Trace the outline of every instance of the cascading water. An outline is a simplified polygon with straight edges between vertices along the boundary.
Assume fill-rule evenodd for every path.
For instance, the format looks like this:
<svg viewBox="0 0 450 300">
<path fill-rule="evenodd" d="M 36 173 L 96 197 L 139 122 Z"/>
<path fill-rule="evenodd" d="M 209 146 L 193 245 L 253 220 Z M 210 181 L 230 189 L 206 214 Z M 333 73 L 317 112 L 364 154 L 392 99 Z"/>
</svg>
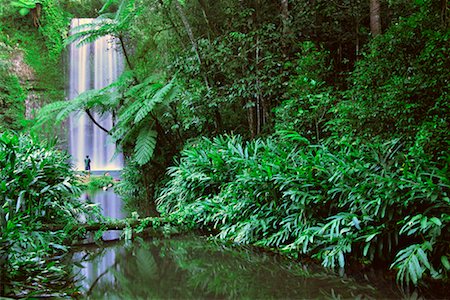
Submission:
<svg viewBox="0 0 450 300">
<path fill-rule="evenodd" d="M 93 89 L 100 89 L 110 84 L 116 80 L 123 70 L 124 65 L 122 56 L 116 49 L 116 42 L 112 36 L 105 36 L 91 43 L 79 46 L 75 43 L 71 44 L 70 49 L 69 99 L 72 99 L 84 92 Z M 115 146 L 113 142 L 109 140 L 108 135 L 104 131 L 94 124 L 85 112 L 70 116 L 69 147 L 69 152 L 72 156 L 74 167 L 79 170 L 84 170 L 84 159 L 88 154 L 91 159 L 91 170 L 116 170 L 123 168 L 123 158 L 121 154 L 118 155 L 113 159 L 115 151 Z M 92 114 L 96 121 L 105 128 L 110 129 L 113 124 L 111 115 L 106 115 L 100 116 L 93 112 Z M 71 23 L 71 30 L 78 26 L 92 23 L 93 19 L 84 18 L 82 19 L 73 19 Z"/>
<path fill-rule="evenodd" d="M 70 74 L 69 95 L 70 100 L 89 90 L 103 88 L 114 82 L 123 70 L 124 66 L 122 54 L 116 50 L 117 43 L 112 36 L 105 36 L 91 43 L 79 46 L 74 43 L 70 46 L 70 61 L 69 70 Z M 87 113 L 83 112 L 70 117 L 69 144 L 69 149 L 74 167 L 79 170 L 84 170 L 84 159 L 88 154 L 91 159 L 91 169 L 104 171 L 111 170 L 120 170 L 123 166 L 123 158 L 120 153 L 113 159 L 115 152 L 115 146 L 106 133 L 91 121 Z M 83 198 L 99 205 L 105 217 L 121 219 L 124 215 L 121 213 L 122 201 L 112 190 L 98 192 L 91 197 L 87 192 Z M 89 287 L 96 284 L 96 278 L 102 277 L 108 269 L 112 267 L 116 259 L 115 252 L 104 256 L 94 264 L 84 264 L 78 275 L 84 278 L 83 284 L 89 291 Z M 103 128 L 110 129 L 113 124 L 112 115 L 100 115 L 92 112 L 93 117 Z M 71 23 L 71 30 L 81 25 L 92 24 L 94 19 L 73 19 Z M 103 239 L 108 240 L 119 238 L 120 233 L 109 231 L 103 234 Z M 110 282 L 114 281 L 111 275 L 108 275 Z"/>
</svg>

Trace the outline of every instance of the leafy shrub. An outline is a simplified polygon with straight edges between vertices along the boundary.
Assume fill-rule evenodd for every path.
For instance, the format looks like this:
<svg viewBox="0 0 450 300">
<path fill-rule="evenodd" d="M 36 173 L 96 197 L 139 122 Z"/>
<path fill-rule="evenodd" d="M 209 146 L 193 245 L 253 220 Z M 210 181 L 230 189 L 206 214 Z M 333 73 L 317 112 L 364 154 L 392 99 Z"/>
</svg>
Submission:
<svg viewBox="0 0 450 300">
<path fill-rule="evenodd" d="M 41 143 L 25 135 L 17 135 L 10 133 L 3 133 L 0 137 L 0 251 L 2 275 L 5 281 L 21 278 L 23 288 L 39 289 L 41 278 L 64 275 L 63 270 L 53 262 L 47 267 L 46 259 L 52 254 L 67 250 L 65 243 L 72 240 L 78 233 L 72 229 L 74 224 L 79 223 L 81 217 L 87 220 L 93 219 L 96 215 L 91 204 L 78 201 L 80 190 L 79 185 L 68 161 L 68 155 L 55 148 L 49 143 Z M 57 224 L 65 226 L 63 230 L 51 231 L 47 228 L 49 224 Z"/>
<path fill-rule="evenodd" d="M 94 192 L 100 189 L 105 188 L 109 188 L 113 186 L 115 184 L 113 176 L 107 175 L 106 174 L 102 176 L 90 176 L 85 184 L 86 189 Z"/>
<path fill-rule="evenodd" d="M 441 16 L 438 12 L 439 6 L 431 1 L 421 1 L 422 5 L 417 8 L 415 12 L 405 18 L 401 18 L 384 33 L 372 40 L 362 59 L 358 61 L 349 81 L 351 85 L 346 94 L 345 101 L 340 102 L 335 109 L 337 113 L 336 118 L 330 123 L 332 131 L 352 133 L 367 137 L 380 136 L 387 138 L 402 136 L 411 144 L 418 140 L 422 141 L 425 151 L 435 160 L 441 159 L 442 152 L 448 151 L 448 141 L 450 137 L 448 131 L 450 110 L 448 98 L 449 91 L 448 70 L 450 59 L 448 44 L 450 36 L 448 28 L 442 26 Z"/>
<path fill-rule="evenodd" d="M 326 122 L 329 117 L 329 111 L 334 97 L 332 91 L 332 87 L 326 84 L 326 80 L 330 72 L 330 66 L 326 64 L 329 56 L 327 51 L 320 49 L 312 42 L 305 42 L 300 45 L 300 50 L 297 54 L 297 59 L 294 61 L 295 71 L 291 73 L 288 81 L 284 83 L 288 88 L 285 97 L 289 98 L 275 108 L 275 130 L 291 130 L 299 132 L 304 136 L 317 143 L 325 136 L 324 131 Z"/>
<path fill-rule="evenodd" d="M 398 275 L 399 280 L 416 284 L 428 273 L 435 278 L 448 276 L 448 247 L 450 207 L 448 170 L 438 168 L 423 157 L 413 157 L 402 151 L 402 143 L 397 140 L 381 143 L 364 144 L 360 141 L 346 139 L 330 141 L 322 145 L 310 145 L 306 139 L 293 132 L 286 132 L 265 140 L 258 139 L 244 144 L 240 137 L 232 136 L 218 137 L 212 140 L 204 139 L 184 148 L 179 164 L 169 169 L 170 180 L 162 191 L 158 200 L 162 213 L 191 223 L 193 227 L 216 230 L 220 238 L 230 240 L 237 243 L 254 244 L 283 251 L 291 255 L 310 255 L 321 260 L 325 267 L 345 267 L 347 259 L 351 257 L 374 263 L 383 262 L 399 270 Z"/>
<path fill-rule="evenodd" d="M 23 124 L 25 109 L 24 101 L 25 99 L 25 94 L 20 84 L 19 80 L 16 75 L 11 74 L 10 67 L 8 63 L 10 49 L 9 49 L 0 42 L 0 130 L 10 129 L 11 130 L 18 130 L 22 128 Z"/>
<path fill-rule="evenodd" d="M 147 204 L 145 191 L 142 187 L 142 174 L 139 169 L 137 163 L 131 160 L 128 160 L 127 163 L 123 169 L 120 182 L 117 183 L 115 187 L 115 191 L 121 198 L 124 203 L 127 210 L 132 211 L 142 211 L 146 204 Z"/>
</svg>

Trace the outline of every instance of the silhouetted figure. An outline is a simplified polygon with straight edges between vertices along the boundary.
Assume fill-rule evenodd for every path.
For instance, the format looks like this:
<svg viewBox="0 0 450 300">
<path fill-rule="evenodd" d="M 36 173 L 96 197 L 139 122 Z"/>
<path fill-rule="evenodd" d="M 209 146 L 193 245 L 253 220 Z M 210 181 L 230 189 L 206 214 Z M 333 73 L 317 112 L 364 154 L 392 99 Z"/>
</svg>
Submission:
<svg viewBox="0 0 450 300">
<path fill-rule="evenodd" d="M 90 166 L 91 160 L 89 157 L 89 155 L 87 155 L 84 161 L 85 165 L 85 169 L 88 173 L 90 176 L 91 164 Z"/>
</svg>

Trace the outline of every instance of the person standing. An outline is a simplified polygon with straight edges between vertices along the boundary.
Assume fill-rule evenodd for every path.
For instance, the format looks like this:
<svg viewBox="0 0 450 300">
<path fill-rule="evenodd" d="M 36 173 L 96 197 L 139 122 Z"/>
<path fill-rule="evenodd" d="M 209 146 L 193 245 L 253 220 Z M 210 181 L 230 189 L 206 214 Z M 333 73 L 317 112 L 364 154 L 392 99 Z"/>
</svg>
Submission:
<svg viewBox="0 0 450 300">
<path fill-rule="evenodd" d="M 85 169 L 88 173 L 90 176 L 91 164 L 90 166 L 91 162 L 91 158 L 90 160 L 89 155 L 86 155 L 86 157 L 84 161 L 85 165 Z"/>
</svg>

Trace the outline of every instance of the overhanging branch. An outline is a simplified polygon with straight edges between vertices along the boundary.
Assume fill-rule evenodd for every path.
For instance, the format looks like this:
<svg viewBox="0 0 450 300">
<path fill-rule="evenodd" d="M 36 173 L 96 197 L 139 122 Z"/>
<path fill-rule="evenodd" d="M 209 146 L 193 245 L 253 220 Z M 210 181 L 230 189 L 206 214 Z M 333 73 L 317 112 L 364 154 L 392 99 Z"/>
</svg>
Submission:
<svg viewBox="0 0 450 300">
<path fill-rule="evenodd" d="M 92 115 L 89 109 L 85 109 L 85 111 L 93 123 L 109 135 L 110 133 L 110 131 L 108 130 L 96 121 Z"/>
</svg>

